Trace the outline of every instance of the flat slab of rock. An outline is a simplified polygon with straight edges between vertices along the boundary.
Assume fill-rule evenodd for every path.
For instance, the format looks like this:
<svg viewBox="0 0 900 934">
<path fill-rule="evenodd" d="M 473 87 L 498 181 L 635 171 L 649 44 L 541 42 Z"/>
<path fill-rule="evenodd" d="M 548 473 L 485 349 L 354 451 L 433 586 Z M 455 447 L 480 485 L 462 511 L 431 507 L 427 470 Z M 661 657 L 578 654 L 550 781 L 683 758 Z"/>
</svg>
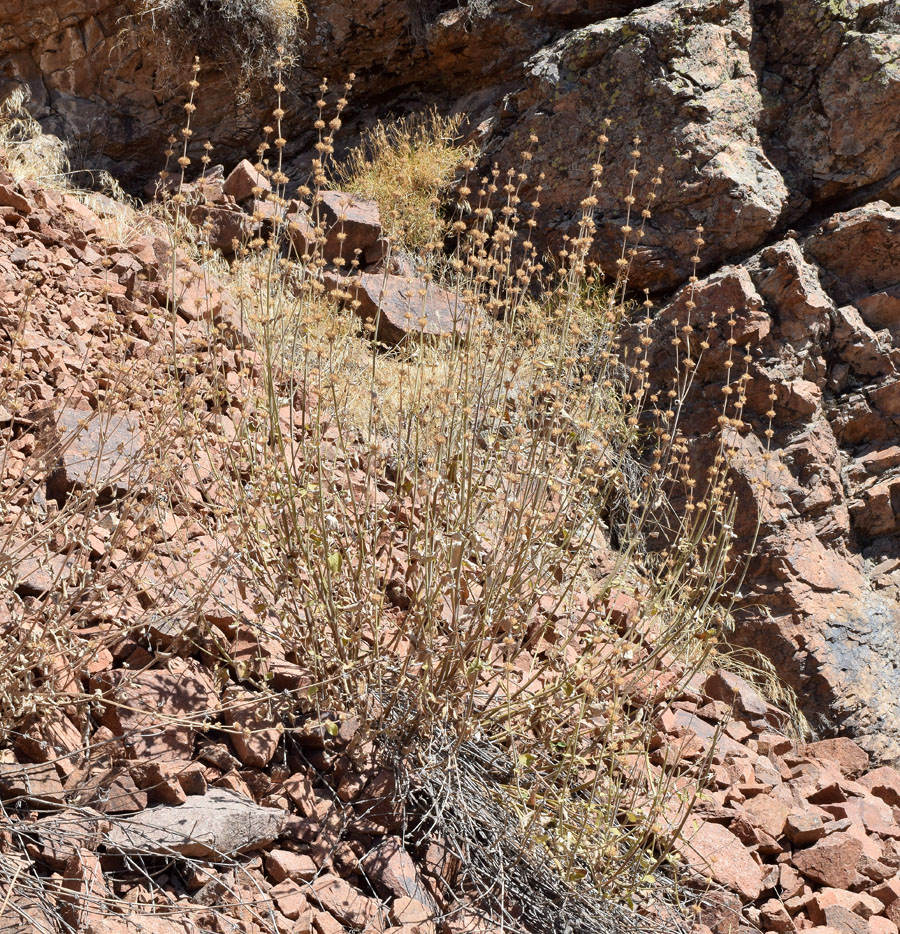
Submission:
<svg viewBox="0 0 900 934">
<path fill-rule="evenodd" d="M 735 834 L 722 825 L 704 821 L 688 820 L 681 838 L 676 843 L 676 849 L 694 871 L 717 882 L 740 895 L 744 902 L 754 901 L 760 895 L 763 885 L 762 872 L 750 853 Z"/>
<path fill-rule="evenodd" d="M 54 498 L 62 498 L 75 488 L 90 486 L 122 493 L 128 488 L 142 445 L 142 437 L 136 417 L 130 413 L 97 413 L 93 411 L 64 407 L 57 414 L 52 424 L 48 424 L 41 430 L 41 445 L 48 448 L 57 461 L 47 481 L 48 494 Z"/>
<path fill-rule="evenodd" d="M 468 316 L 456 295 L 422 279 L 391 275 L 364 273 L 351 278 L 326 276 L 326 288 L 332 290 L 339 288 L 349 295 L 357 314 L 376 326 L 376 339 L 395 344 L 407 338 L 415 339 L 421 336 L 432 339 L 446 338 L 465 332 Z"/>
<path fill-rule="evenodd" d="M 176 853 L 186 857 L 209 858 L 250 851 L 264 847 L 277 838 L 285 823 L 287 812 L 277 808 L 261 807 L 249 799 L 225 789 L 212 789 L 204 796 L 191 796 L 183 805 L 152 807 L 131 818 L 115 820 L 105 842 L 108 847 L 124 852 L 149 853 L 162 855 Z"/>
</svg>

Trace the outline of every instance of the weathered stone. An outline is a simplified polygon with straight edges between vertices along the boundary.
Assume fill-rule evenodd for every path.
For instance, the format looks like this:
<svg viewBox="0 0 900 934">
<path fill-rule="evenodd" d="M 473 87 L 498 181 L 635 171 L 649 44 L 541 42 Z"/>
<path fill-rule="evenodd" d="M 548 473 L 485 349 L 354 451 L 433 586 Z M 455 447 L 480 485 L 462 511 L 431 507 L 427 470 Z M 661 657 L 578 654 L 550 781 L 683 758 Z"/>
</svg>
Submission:
<svg viewBox="0 0 900 934">
<path fill-rule="evenodd" d="M 416 864 L 404 848 L 399 838 L 391 836 L 386 838 L 360 860 L 360 865 L 367 878 L 379 893 L 396 898 L 412 898 L 429 905 L 433 901 L 422 883 Z"/>
<path fill-rule="evenodd" d="M 828 908 L 838 906 L 855 913 L 864 919 L 883 912 L 884 906 L 877 898 L 864 892 L 852 892 L 845 890 L 826 887 L 815 893 L 807 903 L 807 909 L 810 919 L 817 924 L 828 924 L 825 913 Z"/>
<path fill-rule="evenodd" d="M 858 779 L 859 784 L 868 789 L 877 797 L 881 798 L 886 803 L 894 807 L 900 806 L 900 771 L 888 766 L 883 766 L 865 774 Z"/>
<path fill-rule="evenodd" d="M 192 796 L 183 804 L 175 807 L 163 806 L 152 807 L 131 818 L 113 820 L 111 829 L 105 841 L 109 848 L 123 852 L 168 855 L 178 854 L 186 857 L 215 858 L 259 849 L 269 844 L 279 835 L 287 815 L 279 809 L 260 807 L 251 800 L 224 789 L 212 788 L 203 796 Z"/>
<path fill-rule="evenodd" d="M 303 891 L 297 883 L 289 878 L 281 882 L 270 890 L 270 895 L 275 901 L 281 913 L 291 920 L 295 920 L 308 911 L 308 901 Z"/>
<path fill-rule="evenodd" d="M 268 852 L 265 858 L 265 864 L 268 875 L 277 883 L 289 879 L 299 883 L 312 881 L 318 873 L 318 868 L 314 862 L 309 856 L 286 850 L 275 849 Z"/>
<path fill-rule="evenodd" d="M 271 182 L 248 160 L 243 158 L 228 175 L 223 186 L 223 193 L 236 201 L 241 202 L 262 192 L 271 191 Z"/>
<path fill-rule="evenodd" d="M 796 926 L 787 910 L 779 899 L 773 898 L 764 903 L 761 907 L 760 912 L 761 921 L 763 930 L 775 932 L 775 934 L 792 934 L 796 930 Z"/>
<path fill-rule="evenodd" d="M 65 796 L 63 786 L 53 762 L 34 764 L 19 764 L 14 761 L 4 761 L 0 758 L 0 798 L 8 804 L 20 799 L 27 801 L 32 807 L 53 806 L 63 803 Z"/>
<path fill-rule="evenodd" d="M 128 413 L 99 413 L 64 406 L 57 414 L 53 423 L 46 425 L 44 448 L 53 460 L 54 465 L 47 482 L 48 495 L 61 500 L 76 487 L 94 487 L 100 490 L 111 489 L 118 493 L 128 489 L 133 471 L 137 469 L 143 440 L 136 418 Z"/>
<path fill-rule="evenodd" d="M 165 760 L 186 760 L 192 757 L 195 732 L 191 725 L 191 720 L 198 720 L 218 710 L 218 698 L 214 686 L 206 673 L 190 663 L 183 671 L 175 672 L 154 670 L 134 672 L 121 669 L 106 673 L 96 681 L 96 686 L 104 691 L 105 705 L 101 720 L 116 736 L 126 737 L 129 754 L 136 759 L 155 757 Z"/>
<path fill-rule="evenodd" d="M 356 312 L 375 328 L 375 338 L 391 343 L 399 343 L 405 339 L 414 340 L 423 337 L 430 339 L 448 337 L 465 332 L 468 315 L 461 300 L 455 294 L 422 279 L 409 279 L 399 276 L 362 273 L 352 278 L 331 280 L 332 288 L 338 287 L 348 295 Z"/>
<path fill-rule="evenodd" d="M 364 265 L 368 262 L 365 257 L 366 252 L 372 250 L 378 242 L 382 231 L 379 210 L 376 202 L 349 193 L 338 191 L 325 191 L 320 193 L 320 201 L 313 206 L 313 219 L 319 211 L 319 223 L 325 231 L 323 255 L 329 262 L 341 256 L 344 262 L 344 268 L 348 269 L 355 258 Z"/>
<path fill-rule="evenodd" d="M 893 878 L 871 889 L 869 893 L 884 905 L 887 918 L 896 924 L 900 925 L 900 876 L 895 875 Z"/>
<path fill-rule="evenodd" d="M 227 255 L 231 255 L 248 237 L 254 225 L 250 217 L 242 211 L 213 205 L 197 205 L 187 209 L 186 213 L 189 221 L 202 230 L 202 235 L 212 249 L 218 250 Z"/>
<path fill-rule="evenodd" d="M 783 801 L 766 794 L 759 794 L 743 804 L 743 809 L 753 824 L 775 838 L 781 836 L 784 831 L 790 809 L 788 805 Z"/>
<path fill-rule="evenodd" d="M 281 738 L 282 731 L 278 726 L 275 716 L 266 709 L 266 703 L 245 690 L 238 688 L 230 688 L 223 698 L 223 721 L 231 728 L 228 732 L 233 746 L 238 757 L 244 765 L 257 768 L 264 768 L 272 760 Z"/>
<path fill-rule="evenodd" d="M 852 777 L 864 772 L 869 767 L 869 755 L 862 748 L 847 737 L 840 737 L 824 740 L 809 744 L 806 748 L 806 753 L 810 756 L 838 764 L 845 775 Z"/>
<path fill-rule="evenodd" d="M 704 690 L 710 697 L 732 705 L 737 715 L 755 719 L 766 716 L 769 706 L 757 691 L 741 677 L 726 670 L 720 669 L 713 673 L 704 684 Z"/>
<path fill-rule="evenodd" d="M 689 819 L 675 847 L 691 869 L 702 876 L 708 877 L 740 895 L 745 902 L 755 900 L 762 891 L 762 872 L 736 835 L 721 825 L 693 819 Z"/>
<path fill-rule="evenodd" d="M 314 881 L 308 891 L 309 897 L 318 903 L 342 923 L 348 927 L 363 929 L 378 916 L 378 904 L 377 900 L 363 894 L 344 880 L 332 874 L 324 874 Z"/>
<path fill-rule="evenodd" d="M 847 832 L 837 832 L 820 840 L 811 847 L 793 854 L 792 860 L 797 869 L 807 878 L 822 885 L 834 888 L 845 889 L 852 885 L 858 877 L 857 863 L 863 852 L 863 844 L 861 840 Z"/>
</svg>

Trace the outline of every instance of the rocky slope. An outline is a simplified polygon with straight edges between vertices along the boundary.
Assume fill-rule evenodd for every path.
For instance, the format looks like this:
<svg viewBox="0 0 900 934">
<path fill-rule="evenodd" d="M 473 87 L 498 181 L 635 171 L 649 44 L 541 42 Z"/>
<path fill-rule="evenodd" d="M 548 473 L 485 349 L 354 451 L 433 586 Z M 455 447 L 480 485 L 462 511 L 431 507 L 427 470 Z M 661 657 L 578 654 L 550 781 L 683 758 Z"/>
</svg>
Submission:
<svg viewBox="0 0 900 934">
<path fill-rule="evenodd" d="M 715 425 L 723 382 L 727 308 L 734 306 L 734 337 L 752 353 L 748 413 L 759 434 L 741 432 L 735 440 L 744 511 L 739 516 L 738 531 L 748 548 L 760 518 L 761 534 L 745 586 L 747 603 L 769 611 L 747 609 L 737 639 L 762 651 L 796 688 L 817 729 L 849 731 L 880 760 L 895 761 L 900 757 L 900 709 L 897 697 L 897 634 L 900 629 L 900 381 L 900 211 L 881 201 L 834 215 L 801 236 L 775 242 L 737 266 L 725 266 L 676 298 L 657 318 L 657 366 L 670 365 L 672 321 L 705 327 L 717 314 L 716 338 L 696 374 L 702 387 L 684 420 L 698 465 L 711 456 L 710 429 Z M 780 464 L 770 470 L 771 490 L 762 487 L 762 434 L 770 407 Z M 696 304 L 692 316 L 686 306 L 691 297 Z"/>
<path fill-rule="evenodd" d="M 17 530 L 16 515 L 37 508 L 52 517 L 89 482 L 116 491 L 97 524 L 82 534 L 75 512 L 48 542 L 43 559 L 16 561 L 0 610 L 6 640 L 50 591 L 78 585 L 87 568 L 127 571 L 72 633 L 86 648 L 82 668 L 57 688 L 74 702 L 33 712 L 0 752 L 0 931 L 37 933 L 61 917 L 69 929 L 100 934 L 207 931 L 423 934 L 496 931 L 459 892 L 461 864 L 445 846 L 401 835 L 391 773 L 368 761 L 358 719 L 323 722 L 311 713 L 287 724 L 252 685 L 261 678 L 288 699 L 310 682 L 301 662 L 272 639 L 231 571 L 208 586 L 203 571 L 216 563 L 217 546 L 197 521 L 213 493 L 202 457 L 177 474 L 167 512 L 115 544 L 106 539 L 143 481 L 125 466 L 155 450 L 150 410 L 166 381 L 169 347 L 181 362 L 185 385 L 212 399 L 207 355 L 216 357 L 230 381 L 257 366 L 250 339 L 215 280 L 200 289 L 190 274 L 169 284 L 166 245 L 153 228 L 117 241 L 114 226 L 72 197 L 0 176 L 0 325 L 5 343 L 18 347 L 20 413 L 0 412 L 0 424 L 13 431 L 0 484 L 26 489 L 49 430 L 76 432 L 36 495 L 4 519 L 3 533 L 9 553 L 22 556 L 29 526 Z M 897 934 L 900 917 L 900 774 L 845 737 L 804 744 L 788 735 L 788 718 L 733 673 L 716 671 L 693 681 L 657 710 L 652 753 L 641 775 L 660 776 L 663 768 L 692 777 L 714 741 L 708 789 L 690 812 L 678 847 L 684 883 L 713 883 L 702 901 L 695 933 Z M 867 555 L 849 553 L 855 539 L 879 543 L 888 518 L 874 491 L 898 464 L 885 445 L 860 454 L 841 426 L 891 417 L 879 405 L 897 362 L 887 351 L 874 358 L 869 327 L 828 295 L 853 298 L 851 273 L 870 276 L 863 265 L 841 266 L 848 252 L 832 248 L 855 228 L 870 232 L 864 255 L 878 256 L 877 236 L 893 222 L 893 210 L 878 205 L 837 217 L 807 242 L 785 241 L 742 267 L 723 270 L 698 285 L 697 319 L 743 296 L 735 334 L 756 336 L 777 379 L 776 424 L 792 473 L 804 452 L 833 449 L 843 468 L 814 483 L 804 475 L 779 480 L 771 500 L 746 478 L 764 513 L 764 557 L 751 585 L 759 595 L 775 589 L 786 608 L 764 635 L 768 648 L 786 646 L 785 671 L 794 671 L 817 650 L 815 640 L 790 642 L 804 625 L 826 627 L 834 591 L 856 585 L 860 607 L 876 598 L 864 584 Z M 108 389 L 123 351 L 130 382 L 110 436 L 93 412 Z M 879 754 L 890 753 L 891 732 L 869 732 L 863 717 L 891 700 L 886 691 L 846 719 Z M 796 347 L 815 339 L 829 362 L 821 386 L 795 360 Z M 866 645 L 874 679 L 837 685 L 863 694 L 884 671 L 884 659 Z M 832 490 L 852 491 L 852 509 L 834 510 Z M 227 433 L 228 410 L 210 416 L 208 429 Z M 145 535 L 155 542 L 151 554 L 134 568 Z M 685 812 L 673 805 L 661 821 L 679 824 Z M 702 444 L 702 402 L 690 417 Z M 721 346 L 712 339 L 708 365 L 714 373 Z M 873 359 L 884 360 L 876 376 L 858 372 Z M 86 689 L 95 695 L 90 712 L 77 700 Z M 636 690 L 655 696 L 660 685 L 650 680 Z M 658 670 L 659 683 L 670 683 L 673 670 Z M 158 314 L 171 301 L 178 315 Z M 867 295 L 879 282 L 864 278 Z"/>
<path fill-rule="evenodd" d="M 601 120 L 610 116 L 607 180 L 601 194 L 598 257 L 618 243 L 625 214 L 620 201 L 635 133 L 642 137 L 638 208 L 653 167 L 665 169 L 657 203 L 634 259 L 634 283 L 655 290 L 660 304 L 654 370 L 666 373 L 671 323 L 719 321 L 683 423 L 699 470 L 711 452 L 733 306 L 735 338 L 750 350 L 753 381 L 746 419 L 756 428 L 734 434 L 741 505 L 737 531 L 745 547 L 762 521 L 735 640 L 761 650 L 797 690 L 806 713 L 823 736 L 853 736 L 808 754 L 746 712 L 727 723 L 728 736 L 739 748 L 723 753 L 716 795 L 697 832 L 711 849 L 735 854 L 716 879 L 745 902 L 744 920 L 780 933 L 815 926 L 896 934 L 896 774 L 879 768 L 900 762 L 900 6 L 891 0 L 515 1 L 409 4 L 310 0 L 310 24 L 287 97 L 292 178 L 304 178 L 311 105 L 320 75 L 358 74 L 346 139 L 388 111 L 434 104 L 470 114 L 470 129 L 489 159 L 514 164 L 526 139 L 534 132 L 543 140 L 536 161 L 549 180 L 542 197 L 540 228 L 546 245 L 556 247 L 570 228 L 587 182 Z M 0 180 L 3 325 L 12 336 L 26 292 L 40 322 L 25 329 L 26 394 L 36 408 L 72 392 L 70 417 L 97 405 L 108 374 L 84 372 L 85 335 L 102 332 L 98 308 L 111 306 L 129 332 L 137 371 L 152 373 L 163 337 L 152 311 L 165 303 L 165 248 L 154 236 L 110 250 L 99 239 L 103 221 L 74 200 Z M 75 166 L 105 167 L 137 188 L 159 168 L 164 138 L 181 120 L 183 63 L 170 63 L 135 25 L 133 3 L 14 0 L 0 8 L 0 96 L 24 85 L 30 105 L 47 129 L 69 142 Z M 207 747 L 197 735 L 174 758 L 183 758 L 185 781 L 128 765 L 124 814 L 157 800 L 175 807 L 183 795 L 218 786 L 316 826 L 285 848 L 314 861 L 337 778 L 318 754 L 291 772 L 313 783 L 321 797 L 310 810 L 277 787 L 286 780 L 270 763 L 252 765 L 236 747 L 212 762 L 200 755 Z M 271 107 L 271 96 L 263 82 L 239 111 L 233 104 L 235 78 L 210 67 L 205 72 L 196 116 L 196 139 L 212 138 L 215 158 L 231 167 L 257 144 Z M 291 879 L 298 913 L 323 934 L 329 924 L 351 922 L 304 887 L 308 880 L 259 863 L 252 884 L 265 893 Z M 702 745 L 711 723 L 723 722 L 722 698 L 698 692 L 679 701 L 688 722 L 668 722 L 660 728 L 661 749 L 688 735 Z M 29 802 L 34 790 L 22 769 L 40 763 L 39 745 L 21 745 L 7 762 L 6 801 Z M 315 873 L 348 879 L 389 915 L 392 897 L 363 883 L 356 862 L 317 860 Z M 233 373 L 246 338 L 226 296 L 216 293 L 212 312 L 229 337 L 225 348 Z M 181 282 L 181 341 L 209 309 L 186 280 Z M 57 863 L 38 854 L 50 873 L 75 873 L 83 887 L 89 840 Z M 23 599 L 46 592 L 46 568 L 28 564 L 18 586 Z M 767 475 L 761 469 L 762 431 L 771 403 L 774 448 L 780 456 Z M 96 665 L 99 690 L 107 671 L 122 670 L 135 645 L 121 646 Z M 693 227 L 703 224 L 701 279 L 689 297 Z M 65 798 L 67 769 L 57 765 L 45 775 L 55 807 Z M 179 494 L 187 504 L 200 497 L 206 477 L 185 477 Z M 26 430 L 9 469 L 23 467 L 38 428 Z M 193 540 L 199 554 L 210 543 L 191 538 L 189 523 L 172 520 L 179 547 Z M 150 671 L 186 676 L 180 661 L 150 659 Z M 380 846 L 385 835 L 367 825 L 360 846 Z M 62 494 L 77 482 L 77 464 L 58 477 Z M 133 420 L 118 426 L 122 442 L 135 443 Z M 112 742 L 120 726 L 113 716 L 99 740 Z M 708 922 L 717 934 L 732 930 L 718 914 Z M 802 826 L 797 814 L 811 811 L 821 824 Z M 172 568 L 149 575 L 149 588 Z M 68 570 L 58 554 L 53 573 Z"/>
</svg>

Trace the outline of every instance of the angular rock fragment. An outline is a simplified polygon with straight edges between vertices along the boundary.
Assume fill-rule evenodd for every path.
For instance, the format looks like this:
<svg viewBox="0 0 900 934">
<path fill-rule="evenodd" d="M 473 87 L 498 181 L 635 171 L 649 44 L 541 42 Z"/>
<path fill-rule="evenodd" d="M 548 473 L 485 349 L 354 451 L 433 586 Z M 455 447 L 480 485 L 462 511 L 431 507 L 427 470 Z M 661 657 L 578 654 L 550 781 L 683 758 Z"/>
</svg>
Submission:
<svg viewBox="0 0 900 934">
<path fill-rule="evenodd" d="M 859 838 L 847 832 L 837 832 L 821 839 L 811 847 L 794 853 L 792 859 L 794 866 L 808 879 L 815 883 L 833 888 L 844 889 L 849 888 L 858 878 L 857 863 L 863 853 L 864 845 Z"/>
<path fill-rule="evenodd" d="M 229 856 L 265 847 L 278 837 L 288 814 L 280 809 L 261 807 L 249 799 L 224 789 L 212 788 L 205 795 L 189 797 L 185 803 L 175 807 L 165 806 L 152 807 L 133 817 L 114 820 L 105 842 L 108 848 L 124 852 L 208 858 Z"/>
<path fill-rule="evenodd" d="M 710 878 L 740 895 L 744 902 L 755 900 L 762 892 L 762 874 L 760 868 L 736 835 L 719 824 L 690 819 L 675 846 L 690 868 L 701 876 Z"/>
<path fill-rule="evenodd" d="M 157 757 L 163 760 L 186 760 L 192 757 L 195 732 L 192 723 L 199 722 L 218 709 L 218 697 L 211 679 L 199 666 L 188 665 L 178 673 L 155 670 L 132 672 L 121 668 L 97 678 L 96 686 L 103 690 L 106 702 L 101 722 L 117 736 L 125 737 L 128 750 L 134 759 Z"/>
<path fill-rule="evenodd" d="M 368 251 L 374 251 L 382 232 L 379 208 L 375 201 L 342 191 L 325 191 L 320 193 L 320 201 L 313 207 L 313 218 L 318 209 L 321 227 L 326 231 L 322 254 L 329 262 L 339 257 L 343 257 L 345 269 L 349 269 L 351 261 L 358 259 L 363 263 L 367 262 L 365 255 Z"/>
<path fill-rule="evenodd" d="M 243 159 L 235 167 L 227 177 L 223 186 L 223 193 L 236 201 L 241 202 L 257 194 L 256 189 L 262 192 L 271 191 L 271 183 L 249 160 Z"/>
<path fill-rule="evenodd" d="M 407 339 L 413 340 L 423 337 L 430 339 L 464 335 L 469 317 L 457 295 L 422 279 L 382 274 L 362 273 L 349 278 L 330 280 L 331 288 L 339 287 L 348 296 L 355 311 L 375 328 L 375 337 L 379 340 L 395 344 Z"/>
</svg>

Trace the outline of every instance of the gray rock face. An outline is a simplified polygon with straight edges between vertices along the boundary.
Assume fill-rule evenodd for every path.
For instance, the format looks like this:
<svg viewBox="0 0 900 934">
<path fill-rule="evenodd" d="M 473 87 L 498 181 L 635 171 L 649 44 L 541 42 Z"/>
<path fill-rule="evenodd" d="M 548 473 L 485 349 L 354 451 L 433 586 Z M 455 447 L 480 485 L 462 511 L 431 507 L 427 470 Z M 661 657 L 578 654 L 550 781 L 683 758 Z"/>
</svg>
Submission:
<svg viewBox="0 0 900 934">
<path fill-rule="evenodd" d="M 187 857 L 210 858 L 232 855 L 261 848 L 272 842 L 282 830 L 287 814 L 279 809 L 262 807 L 236 793 L 223 789 L 210 789 L 205 796 L 191 796 L 183 805 L 150 807 L 134 817 L 113 820 L 111 829 L 105 840 L 106 846 L 119 851 L 163 855 L 176 853 Z"/>
</svg>

